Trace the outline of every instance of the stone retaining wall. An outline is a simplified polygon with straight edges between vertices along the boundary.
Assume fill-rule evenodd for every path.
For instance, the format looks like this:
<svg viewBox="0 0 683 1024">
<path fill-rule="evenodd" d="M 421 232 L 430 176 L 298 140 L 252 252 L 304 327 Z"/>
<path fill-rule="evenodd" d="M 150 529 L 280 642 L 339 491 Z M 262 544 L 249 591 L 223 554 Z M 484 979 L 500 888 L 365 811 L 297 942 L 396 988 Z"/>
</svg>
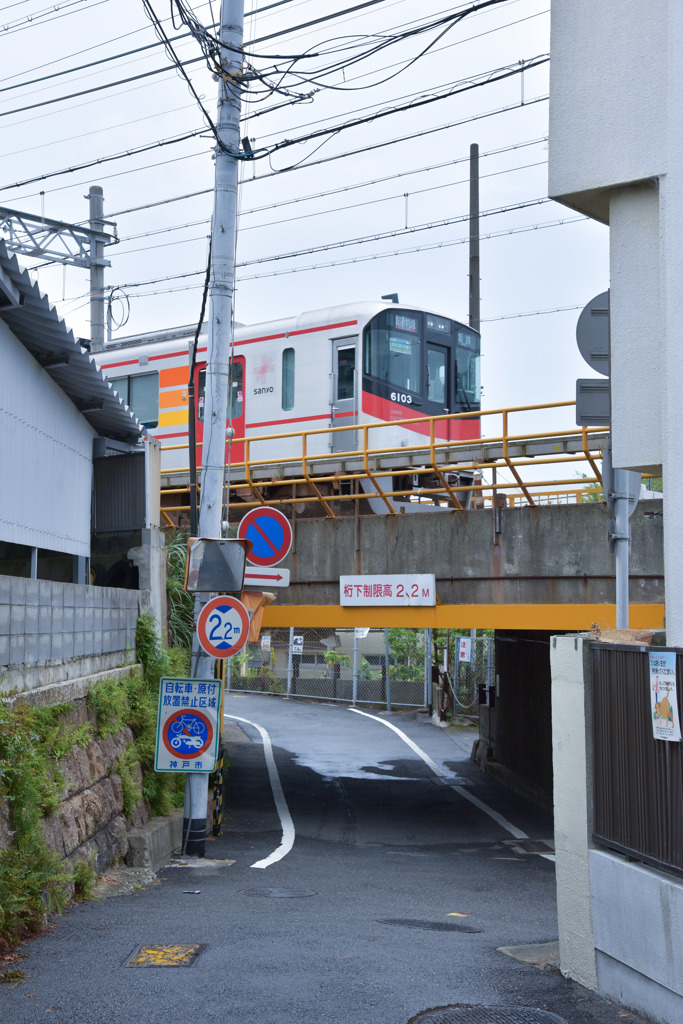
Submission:
<svg viewBox="0 0 683 1024">
<path fill-rule="evenodd" d="M 140 800 L 130 818 L 124 815 L 122 779 L 114 768 L 135 737 L 128 726 L 105 738 L 94 736 L 87 747 L 77 747 L 59 764 L 65 780 L 62 803 L 56 812 L 45 817 L 41 823 L 48 845 L 71 863 L 86 861 L 100 874 L 118 858 L 125 858 L 128 851 L 128 829 L 146 823 L 150 815 L 144 801 Z M 51 704 L 66 700 L 73 702 L 73 711 L 63 719 L 66 724 L 74 728 L 89 721 L 95 727 L 95 714 L 86 707 L 86 692 L 98 677 L 91 677 L 22 694 L 21 699 L 36 704 Z M 11 844 L 7 807 L 0 804 L 0 850 Z M 141 773 L 138 765 L 136 783 L 141 784 Z M 107 678 L 111 674 L 105 673 L 99 678 Z"/>
</svg>

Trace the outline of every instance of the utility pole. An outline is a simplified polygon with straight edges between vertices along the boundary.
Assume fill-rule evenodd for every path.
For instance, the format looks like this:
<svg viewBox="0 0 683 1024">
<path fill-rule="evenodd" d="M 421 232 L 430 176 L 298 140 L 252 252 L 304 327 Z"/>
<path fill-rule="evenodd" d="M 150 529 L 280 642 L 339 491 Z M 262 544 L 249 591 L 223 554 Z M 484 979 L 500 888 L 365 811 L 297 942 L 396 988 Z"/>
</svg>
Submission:
<svg viewBox="0 0 683 1024">
<path fill-rule="evenodd" d="M 238 181 L 238 155 L 240 139 L 240 92 L 238 83 L 242 72 L 242 57 L 244 0 L 221 0 L 220 32 L 223 74 L 219 81 L 217 126 L 219 142 L 215 151 L 215 181 L 209 297 L 206 381 L 199 520 L 199 537 L 220 539 L 222 532 L 222 514 L 225 473 L 229 369 L 232 336 Z M 187 855 L 204 856 L 207 819 L 208 773 L 187 774 L 184 815 L 184 851 Z M 199 646 L 195 629 L 192 662 L 192 678 L 213 678 L 215 660 L 204 653 Z M 195 605 L 195 623 L 206 599 L 197 597 Z"/>
<path fill-rule="evenodd" d="M 478 144 L 470 144 L 470 210 L 469 223 L 470 227 L 469 242 L 469 326 L 478 332 L 480 328 L 480 264 L 479 241 L 479 149 Z"/>
</svg>

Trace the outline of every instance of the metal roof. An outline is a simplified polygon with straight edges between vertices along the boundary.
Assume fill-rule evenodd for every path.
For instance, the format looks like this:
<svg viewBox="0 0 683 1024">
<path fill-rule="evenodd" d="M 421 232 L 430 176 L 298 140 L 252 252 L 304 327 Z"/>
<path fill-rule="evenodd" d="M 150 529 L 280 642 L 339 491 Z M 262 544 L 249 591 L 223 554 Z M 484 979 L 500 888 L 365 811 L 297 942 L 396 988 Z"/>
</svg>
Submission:
<svg viewBox="0 0 683 1024">
<path fill-rule="evenodd" d="M 137 419 L 108 383 L 87 351 L 83 349 L 47 297 L 30 279 L 28 271 L 20 266 L 16 256 L 10 254 L 0 239 L 0 317 L 36 360 L 70 399 L 86 420 L 100 436 L 132 444 L 137 442 L 144 429 Z"/>
</svg>

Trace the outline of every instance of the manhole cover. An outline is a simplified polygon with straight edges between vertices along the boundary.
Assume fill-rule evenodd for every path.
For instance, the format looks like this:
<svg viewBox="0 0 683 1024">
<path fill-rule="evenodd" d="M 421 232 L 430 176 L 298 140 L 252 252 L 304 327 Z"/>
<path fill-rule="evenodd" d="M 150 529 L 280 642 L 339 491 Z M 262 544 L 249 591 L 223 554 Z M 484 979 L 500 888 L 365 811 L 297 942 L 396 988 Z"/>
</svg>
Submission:
<svg viewBox="0 0 683 1024">
<path fill-rule="evenodd" d="M 564 1020 L 555 1014 L 537 1009 L 525 1007 L 486 1006 L 458 1004 L 424 1011 L 412 1018 L 409 1024 L 567 1024 Z"/>
<path fill-rule="evenodd" d="M 126 961 L 123 966 L 128 967 L 191 967 L 195 965 L 200 954 L 206 948 L 206 944 L 195 944 L 193 945 L 165 945 L 139 946 Z"/>
<path fill-rule="evenodd" d="M 318 893 L 310 891 L 292 889 L 276 888 L 254 888 L 256 889 L 241 890 L 242 893 L 249 896 L 260 896 L 270 898 L 299 898 L 312 897 Z"/>
</svg>

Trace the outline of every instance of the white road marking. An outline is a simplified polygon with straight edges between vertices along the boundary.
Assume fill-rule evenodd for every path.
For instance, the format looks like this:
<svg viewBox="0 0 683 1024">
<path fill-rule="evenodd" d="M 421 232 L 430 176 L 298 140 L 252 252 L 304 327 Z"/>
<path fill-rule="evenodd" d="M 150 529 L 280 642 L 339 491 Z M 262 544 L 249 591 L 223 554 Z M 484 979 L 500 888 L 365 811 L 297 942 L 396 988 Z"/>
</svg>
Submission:
<svg viewBox="0 0 683 1024">
<path fill-rule="evenodd" d="M 282 828 L 282 839 L 280 845 L 266 858 L 252 864 L 252 868 L 265 868 L 282 859 L 291 851 L 295 838 L 295 828 L 286 801 L 275 762 L 270 737 L 266 730 L 256 723 L 241 717 L 225 713 L 224 717 L 248 724 L 254 727 L 261 735 L 268 772 L 275 804 L 279 815 Z"/>
<path fill-rule="evenodd" d="M 380 723 L 394 731 L 431 769 L 435 774 L 449 785 L 449 773 L 440 766 L 400 729 L 387 720 L 355 708 L 349 708 L 355 713 L 362 715 Z M 498 823 L 502 828 L 510 833 L 514 838 L 522 840 L 530 838 L 525 832 L 515 826 L 500 814 L 459 785 L 450 784 L 452 789 Z M 551 854 L 539 854 L 546 859 L 554 861 L 555 857 Z"/>
</svg>

